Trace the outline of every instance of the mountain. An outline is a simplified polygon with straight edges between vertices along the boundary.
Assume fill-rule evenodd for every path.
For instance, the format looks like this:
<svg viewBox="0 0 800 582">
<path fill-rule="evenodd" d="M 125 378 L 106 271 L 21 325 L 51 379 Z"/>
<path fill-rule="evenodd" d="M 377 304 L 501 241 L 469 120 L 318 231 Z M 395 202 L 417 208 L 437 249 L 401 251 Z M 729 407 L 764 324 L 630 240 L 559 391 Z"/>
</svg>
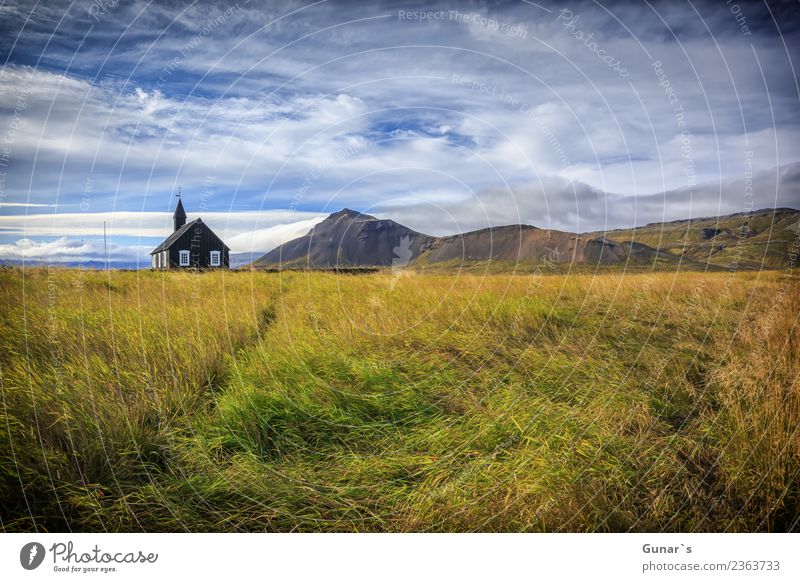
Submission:
<svg viewBox="0 0 800 582">
<path fill-rule="evenodd" d="M 543 229 L 526 225 L 515 225 L 493 228 L 488 228 L 457 235 L 437 238 L 425 246 L 414 259 L 414 264 L 426 264 L 465 260 L 470 261 L 542 262 L 567 263 L 617 264 L 626 260 L 629 255 L 637 260 L 654 260 L 658 254 L 654 249 L 638 243 L 616 242 L 597 235 L 588 236 L 555 230 Z"/>
<path fill-rule="evenodd" d="M 403 249 L 404 253 L 417 256 L 425 246 L 433 242 L 435 238 L 414 231 L 392 220 L 383 220 L 348 209 L 344 209 L 331 215 L 311 229 L 306 235 L 283 244 L 260 258 L 255 264 L 260 265 L 279 265 L 283 267 L 385 266 L 390 266 L 396 258 L 395 249 Z"/>
<path fill-rule="evenodd" d="M 522 225 L 489 228 L 446 237 L 434 237 L 414 231 L 392 220 L 382 220 L 347 208 L 331 215 L 313 228 L 304 236 L 286 243 L 271 251 L 255 262 L 255 266 L 279 266 L 285 268 L 307 267 L 312 268 L 405 265 L 414 266 L 465 261 L 542 262 L 567 263 L 618 264 L 630 258 L 639 261 L 652 261 L 659 255 L 658 251 L 637 242 L 616 241 L 600 236 L 589 236 Z"/>
<path fill-rule="evenodd" d="M 547 262 L 565 264 L 612 265 L 620 264 L 674 266 L 718 270 L 736 265 L 739 269 L 780 268 L 786 265 L 790 245 L 800 234 L 800 211 L 786 208 L 760 210 L 743 214 L 655 223 L 636 228 L 579 234 L 524 225 L 514 225 L 482 229 L 452 236 L 436 237 L 414 231 L 392 220 L 378 218 L 349 209 L 333 213 L 303 236 L 288 242 L 269 252 L 253 263 L 255 267 L 312 268 L 384 266 L 419 267 L 493 261 L 514 264 L 542 264 Z"/>
</svg>

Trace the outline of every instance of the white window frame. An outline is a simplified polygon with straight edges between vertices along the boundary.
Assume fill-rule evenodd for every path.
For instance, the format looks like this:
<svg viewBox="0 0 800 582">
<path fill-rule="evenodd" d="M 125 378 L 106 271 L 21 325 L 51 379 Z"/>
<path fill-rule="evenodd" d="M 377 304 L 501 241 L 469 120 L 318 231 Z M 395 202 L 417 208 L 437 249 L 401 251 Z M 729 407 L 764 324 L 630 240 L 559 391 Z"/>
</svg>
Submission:
<svg viewBox="0 0 800 582">
<path fill-rule="evenodd" d="M 221 251 L 210 251 L 210 266 L 217 267 L 221 266 Z"/>
<path fill-rule="evenodd" d="M 179 250 L 179 266 L 186 267 L 190 266 L 190 250 Z"/>
<path fill-rule="evenodd" d="M 169 259 L 168 255 L 169 251 L 162 251 L 161 264 L 161 268 L 168 268 L 169 266 Z"/>
<path fill-rule="evenodd" d="M 157 268 L 157 262 L 158 254 L 156 254 L 151 257 L 151 268 L 153 269 Z"/>
</svg>

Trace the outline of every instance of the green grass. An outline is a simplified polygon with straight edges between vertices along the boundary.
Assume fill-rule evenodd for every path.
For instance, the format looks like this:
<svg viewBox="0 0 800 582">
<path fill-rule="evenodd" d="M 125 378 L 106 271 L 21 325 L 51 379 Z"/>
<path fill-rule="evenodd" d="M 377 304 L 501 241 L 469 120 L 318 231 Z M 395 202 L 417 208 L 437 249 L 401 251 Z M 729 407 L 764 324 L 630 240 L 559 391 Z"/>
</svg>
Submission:
<svg viewBox="0 0 800 582">
<path fill-rule="evenodd" d="M 0 272 L 0 382 L 0 518 L 5 531 L 785 531 L 798 529 L 800 453 L 799 333 L 800 282 L 783 272 L 588 274 L 373 274 L 222 272 L 213 273 L 87 272 L 53 269 L 7 269 Z"/>
</svg>

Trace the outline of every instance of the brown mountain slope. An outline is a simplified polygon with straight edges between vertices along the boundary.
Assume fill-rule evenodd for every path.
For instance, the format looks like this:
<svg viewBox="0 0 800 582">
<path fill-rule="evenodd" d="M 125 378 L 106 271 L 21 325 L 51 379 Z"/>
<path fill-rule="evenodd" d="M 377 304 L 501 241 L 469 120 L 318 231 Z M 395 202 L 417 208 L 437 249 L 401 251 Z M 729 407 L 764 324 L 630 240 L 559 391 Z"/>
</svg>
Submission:
<svg viewBox="0 0 800 582">
<path fill-rule="evenodd" d="M 417 256 L 423 246 L 432 241 L 432 237 L 414 231 L 391 220 L 383 220 L 348 209 L 344 209 L 331 215 L 311 229 L 306 235 L 288 242 L 267 253 L 254 263 L 258 266 L 305 267 L 388 266 L 399 258 L 394 249 L 402 249 L 401 254 Z"/>
<path fill-rule="evenodd" d="M 484 229 L 446 237 L 434 237 L 417 232 L 391 220 L 383 220 L 347 209 L 331 215 L 313 228 L 305 236 L 292 240 L 269 252 L 255 262 L 255 266 L 291 268 L 359 267 L 370 266 L 420 266 L 453 262 L 476 261 L 493 261 L 535 264 L 544 262 L 613 265 L 630 260 L 640 264 L 651 263 L 659 256 L 658 252 L 646 245 L 636 242 L 617 242 L 604 237 L 583 235 L 522 225 L 516 225 Z M 667 260 L 677 260 L 670 255 Z"/>
<path fill-rule="evenodd" d="M 302 237 L 290 241 L 261 257 L 254 265 L 287 268 L 360 267 L 379 266 L 419 267 L 484 262 L 537 265 L 543 262 L 600 266 L 623 264 L 645 266 L 683 266 L 697 269 L 752 268 L 781 268 L 786 265 L 789 249 L 800 233 L 800 211 L 781 208 L 755 211 L 751 213 L 650 224 L 640 228 L 579 234 L 524 225 L 514 225 L 483 229 L 452 236 L 434 237 L 414 231 L 392 220 L 383 220 L 348 209 L 332 214 Z"/>
<path fill-rule="evenodd" d="M 526 225 L 514 225 L 502 227 L 483 229 L 462 234 L 435 239 L 423 248 L 419 256 L 415 256 L 413 264 L 418 265 L 455 261 L 495 261 L 537 263 L 548 261 L 555 263 L 580 263 L 610 265 L 621 263 L 627 260 L 652 262 L 657 254 L 655 250 L 641 243 L 616 242 L 600 236 L 587 236 L 555 230 L 548 230 Z"/>
</svg>

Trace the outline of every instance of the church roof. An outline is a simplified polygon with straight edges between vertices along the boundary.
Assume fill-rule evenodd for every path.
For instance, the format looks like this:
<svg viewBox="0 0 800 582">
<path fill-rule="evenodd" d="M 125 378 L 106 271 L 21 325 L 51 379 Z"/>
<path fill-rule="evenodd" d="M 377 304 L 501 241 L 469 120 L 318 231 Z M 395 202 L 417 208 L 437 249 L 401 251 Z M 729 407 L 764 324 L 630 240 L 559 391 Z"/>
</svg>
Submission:
<svg viewBox="0 0 800 582">
<path fill-rule="evenodd" d="M 152 255 L 167 249 L 192 227 L 198 223 L 203 221 L 199 218 L 196 219 L 185 224 L 169 236 L 157 247 L 150 253 Z"/>
<path fill-rule="evenodd" d="M 198 218 L 185 224 L 176 231 L 171 234 L 158 246 L 149 254 L 152 255 L 168 249 L 184 234 L 198 224 L 203 225 L 201 226 L 209 231 L 214 237 L 218 239 L 224 248 L 229 250 L 229 247 L 204 223 L 203 223 L 201 218 Z"/>
</svg>

